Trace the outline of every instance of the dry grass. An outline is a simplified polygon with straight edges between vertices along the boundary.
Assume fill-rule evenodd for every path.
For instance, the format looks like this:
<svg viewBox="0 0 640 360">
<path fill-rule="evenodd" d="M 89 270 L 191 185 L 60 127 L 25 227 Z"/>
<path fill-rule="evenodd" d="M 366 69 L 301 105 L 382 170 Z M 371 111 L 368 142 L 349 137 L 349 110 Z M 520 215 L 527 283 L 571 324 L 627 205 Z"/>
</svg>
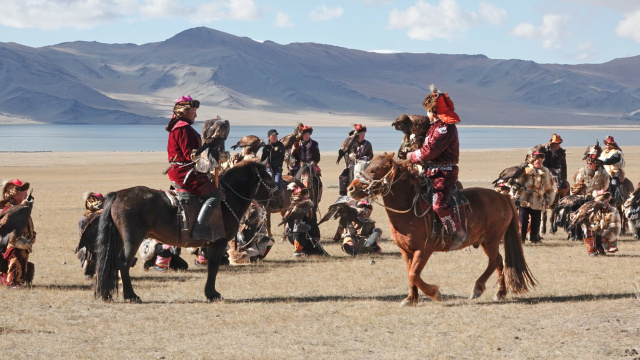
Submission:
<svg viewBox="0 0 640 360">
<path fill-rule="evenodd" d="M 324 243 L 332 258 L 293 260 L 291 244 L 278 241 L 264 264 L 223 268 L 218 278 L 218 289 L 226 300 L 208 304 L 203 293 L 206 271 L 196 267 L 182 273 L 145 272 L 138 264 L 132 271 L 134 287 L 145 304 L 106 303 L 94 300 L 90 282 L 83 280 L 73 250 L 77 244 L 77 223 L 83 211 L 81 194 L 89 190 L 105 192 L 139 184 L 162 189 L 168 181 L 161 173 L 166 161 L 164 153 L 23 153 L 3 155 L 0 177 L 31 181 L 36 199 L 34 218 L 38 239 L 31 259 L 36 265 L 36 277 L 33 288 L 16 290 L 0 289 L 0 350 L 1 358 L 71 358 L 200 359 L 307 358 L 388 359 L 447 358 L 570 359 L 637 358 L 640 350 L 640 307 L 638 303 L 640 275 L 640 243 L 626 236 L 619 242 L 620 252 L 612 256 L 588 258 L 583 244 L 564 240 L 564 234 L 546 235 L 543 245 L 525 247 L 526 259 L 539 284 L 534 291 L 496 303 L 491 300 L 497 290 L 495 274 L 487 284 L 487 291 L 479 300 L 467 300 L 475 280 L 486 267 L 486 257 L 477 249 L 433 255 L 423 274 L 423 279 L 439 285 L 445 300 L 439 304 L 423 298 L 418 308 L 400 308 L 400 302 L 407 294 L 407 276 L 398 249 L 388 238 L 388 222 L 382 209 L 376 206 L 373 216 L 383 228 L 383 254 L 350 259 L 331 240 L 336 223 L 328 223 L 322 227 Z M 522 160 L 524 150 L 493 151 L 468 151 L 462 154 L 461 180 L 465 186 L 488 186 L 501 170 Z M 337 196 L 338 167 L 331 152 L 322 160 L 326 189 L 321 208 L 326 208 Z M 640 179 L 640 148 L 624 148 L 631 180 Z M 569 149 L 570 173 L 579 167 L 582 149 Z"/>
</svg>

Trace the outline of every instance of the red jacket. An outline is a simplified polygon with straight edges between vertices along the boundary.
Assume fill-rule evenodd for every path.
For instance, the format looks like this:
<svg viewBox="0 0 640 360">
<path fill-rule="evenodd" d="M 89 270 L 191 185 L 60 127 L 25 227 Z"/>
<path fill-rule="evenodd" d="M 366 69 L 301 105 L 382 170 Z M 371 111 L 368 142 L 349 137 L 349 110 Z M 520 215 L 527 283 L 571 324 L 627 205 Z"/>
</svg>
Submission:
<svg viewBox="0 0 640 360">
<path fill-rule="evenodd" d="M 455 124 L 447 124 L 439 120 L 437 120 L 431 124 L 424 143 L 421 148 L 411 153 L 411 160 L 413 163 L 432 162 L 435 164 L 457 164 L 459 161 L 459 142 L 457 128 Z"/>
<path fill-rule="evenodd" d="M 169 134 L 167 149 L 169 162 L 183 163 L 190 163 L 192 150 L 197 150 L 201 145 L 201 138 L 197 131 L 188 123 L 182 120 L 177 122 Z M 192 170 L 193 166 L 182 166 L 179 164 L 172 164 L 168 172 L 169 179 L 185 190 L 198 196 L 203 196 L 208 194 L 215 189 L 215 184 L 209 180 L 206 174 L 198 173 Z M 188 173 L 187 183 L 183 182 Z"/>
</svg>

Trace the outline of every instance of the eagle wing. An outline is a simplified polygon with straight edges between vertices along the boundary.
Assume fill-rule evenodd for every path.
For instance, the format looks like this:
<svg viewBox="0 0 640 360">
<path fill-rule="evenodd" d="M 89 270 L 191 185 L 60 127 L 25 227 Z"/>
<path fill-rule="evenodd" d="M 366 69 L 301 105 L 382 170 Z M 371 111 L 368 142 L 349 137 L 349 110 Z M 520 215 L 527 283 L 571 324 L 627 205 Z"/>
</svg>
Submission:
<svg viewBox="0 0 640 360">
<path fill-rule="evenodd" d="M 313 201 L 309 200 L 305 200 L 298 203 L 291 205 L 288 209 L 283 216 L 282 221 L 277 226 L 281 226 L 287 223 L 291 220 L 299 220 L 307 216 L 313 211 L 314 205 Z"/>
<path fill-rule="evenodd" d="M 358 137 L 358 133 L 352 130 L 349 134 L 349 135 L 343 142 L 338 152 L 338 157 L 336 161 L 337 165 L 343 157 L 347 154 L 348 154 L 352 146 L 357 143 Z"/>
<path fill-rule="evenodd" d="M 239 148 L 243 148 L 247 149 L 249 153 L 256 153 L 264 144 L 263 140 L 257 136 L 253 135 L 248 135 L 241 138 L 235 145 L 231 146 L 232 149 L 235 150 Z"/>
<path fill-rule="evenodd" d="M 585 203 L 576 211 L 571 215 L 571 220 L 570 227 L 580 226 L 589 222 L 589 219 L 592 214 L 602 209 L 603 207 L 602 203 L 597 201 L 592 200 Z"/>
<path fill-rule="evenodd" d="M 5 236 L 10 233 L 16 230 L 21 230 L 29 226 L 29 218 L 31 214 L 32 208 L 32 203 L 27 202 L 29 203 L 12 206 L 7 209 L 0 216 L 0 236 Z"/>
<path fill-rule="evenodd" d="M 522 165 L 513 166 L 507 168 L 502 171 L 497 179 L 492 182 L 495 186 L 501 179 L 503 183 L 508 185 L 512 185 L 515 180 L 519 178 L 524 172 L 526 167 L 523 163 Z"/>
</svg>

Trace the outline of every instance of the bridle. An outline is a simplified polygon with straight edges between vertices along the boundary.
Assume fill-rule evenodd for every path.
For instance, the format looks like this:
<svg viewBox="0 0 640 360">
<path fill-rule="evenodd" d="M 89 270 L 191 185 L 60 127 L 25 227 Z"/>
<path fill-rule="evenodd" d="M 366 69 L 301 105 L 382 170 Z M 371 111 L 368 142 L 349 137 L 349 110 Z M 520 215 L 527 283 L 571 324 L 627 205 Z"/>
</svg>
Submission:
<svg viewBox="0 0 640 360">
<path fill-rule="evenodd" d="M 419 198 L 419 191 L 415 194 L 410 207 L 405 210 L 400 210 L 389 207 L 381 203 L 377 199 L 378 195 L 384 197 L 390 194 L 393 194 L 392 187 L 404 177 L 409 172 L 405 172 L 396 178 L 399 166 L 396 162 L 391 159 L 392 165 L 391 169 L 383 176 L 379 179 L 373 179 L 367 172 L 363 171 L 360 174 L 360 181 L 367 186 L 360 191 L 363 191 L 379 205 L 390 211 L 397 213 L 407 213 L 413 209 L 416 216 L 421 217 L 425 215 L 430 210 L 430 206 L 421 214 L 417 214 L 417 202 Z"/>
<path fill-rule="evenodd" d="M 249 198 L 246 197 L 240 194 L 236 191 L 226 182 L 221 179 L 219 183 L 223 185 L 237 196 L 242 199 L 249 201 L 253 200 L 257 194 L 261 186 L 265 187 L 269 193 L 269 198 L 268 196 L 266 207 L 267 207 L 270 200 L 274 199 L 274 195 L 278 190 L 277 186 L 271 187 L 266 183 L 258 170 L 254 167 L 254 171 L 257 176 L 259 180 L 255 187 L 255 190 L 253 190 L 253 195 Z M 240 220 L 226 200 L 223 196 L 222 201 L 227 207 L 233 215 L 239 224 Z"/>
</svg>

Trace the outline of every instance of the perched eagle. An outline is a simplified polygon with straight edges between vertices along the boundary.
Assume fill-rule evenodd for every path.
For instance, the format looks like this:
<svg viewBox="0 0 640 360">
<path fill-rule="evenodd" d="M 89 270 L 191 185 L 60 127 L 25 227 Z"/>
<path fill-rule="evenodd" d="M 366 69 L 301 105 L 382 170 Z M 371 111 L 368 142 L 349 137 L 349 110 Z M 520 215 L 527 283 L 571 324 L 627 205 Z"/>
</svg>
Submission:
<svg viewBox="0 0 640 360">
<path fill-rule="evenodd" d="M 516 180 L 524 173 L 527 164 L 522 164 L 515 166 L 509 167 L 505 169 L 500 173 L 499 177 L 492 182 L 495 185 L 500 181 L 505 184 L 510 186 L 513 185 Z"/>
<path fill-rule="evenodd" d="M 555 224 L 556 228 L 559 226 L 563 227 L 567 232 L 569 229 L 570 219 L 570 215 L 577 210 L 586 202 L 586 198 L 582 195 L 573 194 L 564 197 L 559 200 L 556 205 L 552 211 L 552 219 L 555 218 Z"/>
<path fill-rule="evenodd" d="M 589 219 L 591 215 L 605 208 L 603 202 L 591 200 L 585 203 L 576 211 L 571 215 L 571 222 L 569 226 L 572 227 L 586 225 L 589 223 Z"/>
<path fill-rule="evenodd" d="M 235 145 L 231 146 L 232 150 L 236 150 L 239 148 L 243 148 L 243 155 L 250 155 L 248 154 L 256 155 L 259 149 L 265 145 L 264 140 L 254 135 L 248 135 L 241 138 Z"/>
<path fill-rule="evenodd" d="M 284 146 L 286 150 L 287 150 L 291 149 L 294 143 L 300 139 L 301 139 L 302 135 L 302 127 L 305 126 L 301 123 L 298 123 L 296 127 L 294 128 L 293 132 L 285 136 L 278 140 L 284 145 Z"/>
<path fill-rule="evenodd" d="M 32 211 L 33 197 L 29 194 L 29 199 L 23 204 L 11 206 L 0 215 L 0 238 L 14 231 L 22 233 L 31 226 L 29 219 Z"/>
<path fill-rule="evenodd" d="M 397 130 L 403 132 L 403 138 L 398 152 L 398 156 L 400 159 L 404 159 L 408 151 L 419 149 L 423 144 L 431 124 L 427 116 L 402 114 L 393 121 L 391 125 Z"/>
<path fill-rule="evenodd" d="M 202 138 L 202 146 L 196 151 L 196 155 L 201 154 L 204 150 L 209 149 L 212 151 L 219 153 L 225 151 L 225 142 L 229 134 L 230 128 L 229 120 L 222 120 L 219 115 L 218 117 L 214 119 L 206 120 L 203 125 Z"/>
<path fill-rule="evenodd" d="M 591 145 L 587 147 L 584 153 L 584 155 L 582 160 L 586 160 L 588 158 L 592 155 L 596 155 L 595 158 L 598 159 L 602 151 L 601 145 L 600 147 L 599 142 L 597 140 L 595 145 Z"/>
<path fill-rule="evenodd" d="M 359 213 L 358 209 L 354 206 L 347 202 L 337 202 L 331 205 L 330 205 L 327 212 L 319 222 L 318 225 L 319 225 L 326 221 L 331 220 L 338 219 L 340 227 L 344 228 L 354 222 L 360 227 L 361 223 L 358 217 Z"/>
<path fill-rule="evenodd" d="M 300 220 L 305 217 L 309 217 L 313 213 L 315 204 L 310 200 L 305 200 L 291 205 L 282 217 L 282 220 L 278 225 L 279 227 L 292 220 Z"/>
<path fill-rule="evenodd" d="M 359 136 L 357 132 L 355 130 L 351 130 L 348 137 L 344 140 L 339 150 L 338 151 L 338 157 L 336 161 L 337 165 L 343 157 L 345 157 L 345 161 L 348 162 L 347 158 L 344 156 L 351 152 L 352 147 L 356 144 L 357 144 Z"/>
</svg>

